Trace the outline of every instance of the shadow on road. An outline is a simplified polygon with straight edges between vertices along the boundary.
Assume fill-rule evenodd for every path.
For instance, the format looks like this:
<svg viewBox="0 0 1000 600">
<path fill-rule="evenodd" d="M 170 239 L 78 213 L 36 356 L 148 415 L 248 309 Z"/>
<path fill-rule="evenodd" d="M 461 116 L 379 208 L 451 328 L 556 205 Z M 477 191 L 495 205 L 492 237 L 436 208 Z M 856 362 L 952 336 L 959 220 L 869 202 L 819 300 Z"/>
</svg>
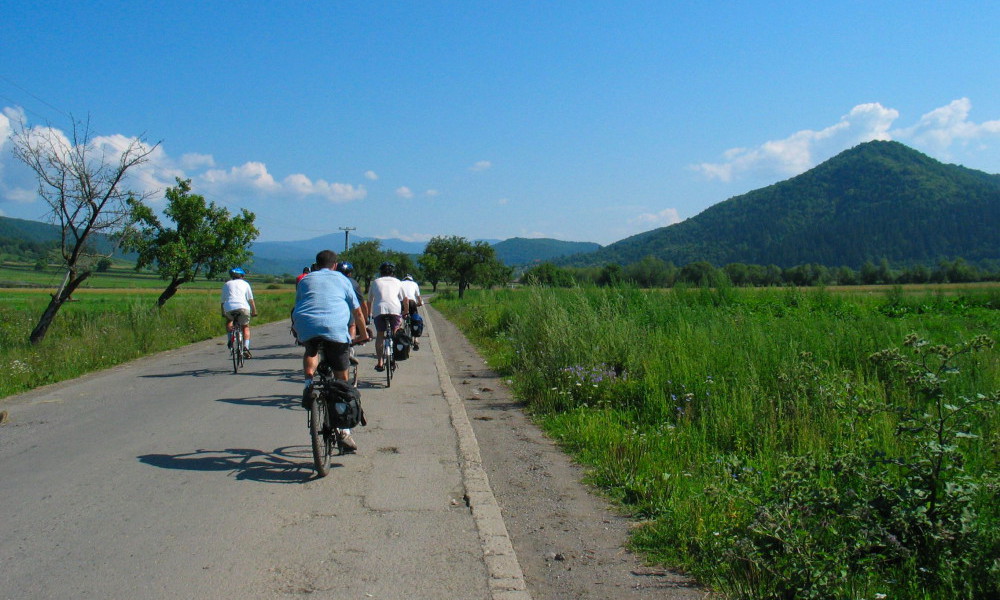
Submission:
<svg viewBox="0 0 1000 600">
<path fill-rule="evenodd" d="M 265 407 L 273 407 L 290 410 L 303 410 L 301 405 L 302 395 L 270 395 L 245 398 L 219 398 L 215 401 L 244 406 Z"/>
<path fill-rule="evenodd" d="M 218 369 L 206 369 L 193 369 L 175 372 L 141 375 L 140 378 L 164 378 L 187 377 L 199 377 L 223 375 L 234 375 L 232 368 Z M 236 375 L 243 376 L 250 376 L 274 378 L 280 378 L 285 381 L 292 381 L 295 374 L 299 373 L 299 371 L 286 369 L 253 370 L 252 363 L 247 363 L 247 366 Z"/>
<path fill-rule="evenodd" d="M 311 451 L 307 446 L 290 446 L 276 449 L 270 453 L 254 449 L 198 450 L 194 452 L 173 455 L 165 454 L 148 454 L 137 457 L 140 462 L 156 467 L 166 469 L 227 472 L 238 480 L 246 480 L 265 483 L 282 483 L 287 484 L 304 483 L 315 479 Z M 331 467 L 337 468 L 343 465 L 332 462 Z"/>
</svg>

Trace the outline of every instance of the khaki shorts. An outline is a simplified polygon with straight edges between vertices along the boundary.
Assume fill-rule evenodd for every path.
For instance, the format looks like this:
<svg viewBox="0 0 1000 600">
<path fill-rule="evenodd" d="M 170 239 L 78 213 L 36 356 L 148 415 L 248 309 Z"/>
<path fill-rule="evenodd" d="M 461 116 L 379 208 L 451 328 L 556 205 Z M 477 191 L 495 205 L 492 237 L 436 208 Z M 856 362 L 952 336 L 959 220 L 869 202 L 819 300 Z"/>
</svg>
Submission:
<svg viewBox="0 0 1000 600">
<path fill-rule="evenodd" d="M 249 324 L 250 320 L 250 311 L 246 309 L 237 309 L 224 313 L 224 315 L 228 321 L 232 321 L 241 326 L 245 326 Z"/>
</svg>

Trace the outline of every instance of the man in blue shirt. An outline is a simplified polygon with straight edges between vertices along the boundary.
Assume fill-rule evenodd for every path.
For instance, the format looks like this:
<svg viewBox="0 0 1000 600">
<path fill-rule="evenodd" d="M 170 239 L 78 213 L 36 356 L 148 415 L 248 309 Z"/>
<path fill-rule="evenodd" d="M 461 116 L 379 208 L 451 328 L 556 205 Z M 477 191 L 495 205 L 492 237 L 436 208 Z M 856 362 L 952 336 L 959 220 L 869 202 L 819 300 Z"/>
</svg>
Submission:
<svg viewBox="0 0 1000 600">
<path fill-rule="evenodd" d="M 292 313 L 292 324 L 298 340 L 304 344 L 303 370 L 305 379 L 305 387 L 308 391 L 319 363 L 319 351 L 321 347 L 336 379 L 347 381 L 350 362 L 350 348 L 352 341 L 349 326 L 352 315 L 357 323 L 365 323 L 360 303 L 348 278 L 336 270 L 338 257 L 332 250 L 324 250 L 316 255 L 316 270 L 303 277 L 297 285 L 295 306 Z M 368 341 L 367 331 L 362 327 L 353 341 L 358 344 Z M 341 439 L 350 450 L 356 448 L 347 431 L 345 440 Z"/>
</svg>

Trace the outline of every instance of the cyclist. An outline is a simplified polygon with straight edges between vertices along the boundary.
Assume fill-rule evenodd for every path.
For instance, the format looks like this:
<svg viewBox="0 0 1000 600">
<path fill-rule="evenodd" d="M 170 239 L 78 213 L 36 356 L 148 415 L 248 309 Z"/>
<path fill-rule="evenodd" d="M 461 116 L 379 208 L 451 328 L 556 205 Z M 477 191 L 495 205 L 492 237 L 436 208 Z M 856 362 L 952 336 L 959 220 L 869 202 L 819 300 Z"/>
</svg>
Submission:
<svg viewBox="0 0 1000 600">
<path fill-rule="evenodd" d="M 352 285 L 356 296 L 364 314 L 364 319 L 361 323 L 367 323 L 370 317 L 367 304 L 365 302 L 363 294 L 359 283 L 353 276 L 355 270 L 351 262 L 340 262 L 337 267 L 337 270 L 346 276 Z M 356 328 L 357 324 L 352 319 L 350 326 L 352 338 L 356 335 Z"/>
<path fill-rule="evenodd" d="M 392 262 L 383 262 L 379 268 L 380 277 L 372 281 L 369 293 L 369 312 L 373 317 L 376 330 L 376 355 L 377 359 L 376 372 L 385 370 L 383 351 L 383 341 L 385 335 L 393 336 L 396 331 L 400 328 L 403 315 L 407 315 L 408 307 L 404 301 L 405 297 L 400 280 L 394 276 L 395 266 Z"/>
<path fill-rule="evenodd" d="M 242 327 L 244 343 L 243 353 L 245 358 L 251 358 L 250 345 L 250 331 L 249 324 L 251 316 L 258 316 L 251 287 L 244 279 L 246 273 L 241 267 L 235 267 L 229 271 L 230 280 L 223 285 L 221 296 L 221 308 L 223 315 L 226 319 L 227 339 L 227 347 L 232 348 L 232 334 L 235 326 Z"/>
<path fill-rule="evenodd" d="M 353 288 L 346 276 L 336 270 L 338 254 L 328 249 L 316 254 L 317 269 L 301 280 L 297 286 L 295 306 L 292 313 L 293 327 L 300 341 L 305 347 L 303 362 L 304 383 L 303 404 L 309 396 L 314 376 L 319 363 L 319 351 L 321 347 L 336 379 L 347 381 L 350 362 L 350 343 L 363 343 L 369 340 L 367 331 L 363 330 L 353 339 L 348 329 L 350 321 L 364 323 L 364 314 Z M 345 451 L 354 452 L 357 448 L 349 429 L 338 430 L 338 440 Z"/>
<path fill-rule="evenodd" d="M 412 318 L 418 314 L 417 308 L 423 305 L 418 284 L 414 280 L 412 274 L 407 274 L 401 283 L 408 306 L 408 311 Z M 413 338 L 413 350 L 419 350 L 419 343 L 416 335 Z"/>
</svg>

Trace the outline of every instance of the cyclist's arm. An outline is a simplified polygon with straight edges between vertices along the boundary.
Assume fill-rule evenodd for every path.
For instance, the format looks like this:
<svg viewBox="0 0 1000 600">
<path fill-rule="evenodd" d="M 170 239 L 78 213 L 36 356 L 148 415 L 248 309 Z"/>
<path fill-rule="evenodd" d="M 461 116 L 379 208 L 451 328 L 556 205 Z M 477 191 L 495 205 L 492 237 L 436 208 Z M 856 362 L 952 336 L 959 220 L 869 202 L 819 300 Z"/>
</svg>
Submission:
<svg viewBox="0 0 1000 600">
<path fill-rule="evenodd" d="M 358 326 L 360 327 L 356 327 L 356 337 L 354 341 L 356 343 L 362 343 L 366 342 L 370 339 L 367 332 L 367 328 Z M 360 323 L 364 322 L 364 312 L 360 307 L 352 310 L 355 322 L 356 323 Z"/>
<path fill-rule="evenodd" d="M 249 304 L 251 308 L 251 316 L 256 316 L 258 315 L 254 300 L 250 298 L 249 303 Z"/>
</svg>

